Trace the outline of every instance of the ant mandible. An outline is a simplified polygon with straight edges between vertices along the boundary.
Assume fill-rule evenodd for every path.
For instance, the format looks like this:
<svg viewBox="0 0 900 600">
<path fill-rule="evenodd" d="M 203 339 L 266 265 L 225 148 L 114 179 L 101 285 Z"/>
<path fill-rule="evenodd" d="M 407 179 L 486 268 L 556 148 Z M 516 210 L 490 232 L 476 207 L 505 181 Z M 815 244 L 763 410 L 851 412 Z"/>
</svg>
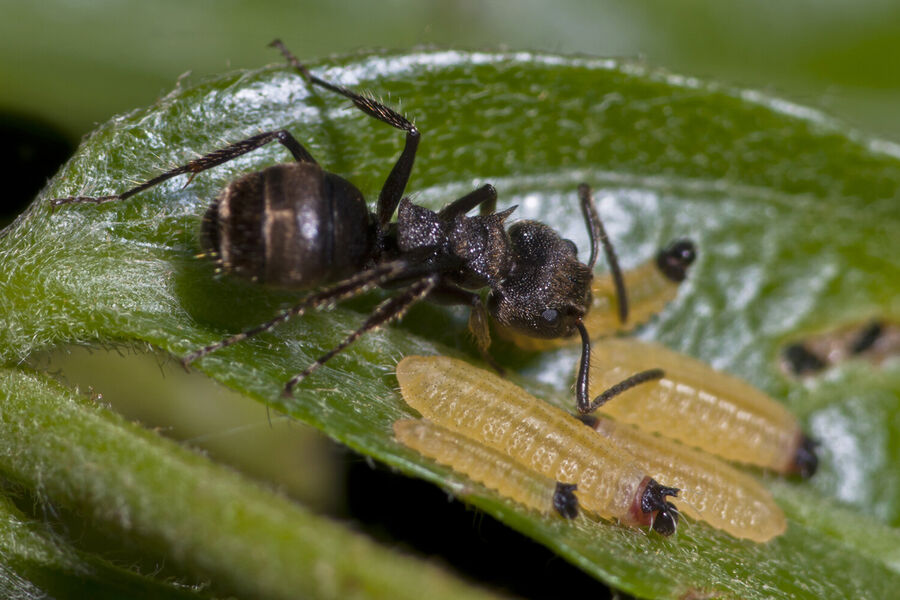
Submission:
<svg viewBox="0 0 900 600">
<path fill-rule="evenodd" d="M 588 396 L 589 338 L 582 320 L 590 306 L 593 271 L 601 243 L 616 283 L 621 321 L 627 318 L 627 303 L 620 269 L 587 185 L 579 185 L 578 195 L 592 244 L 588 265 L 578 261 L 576 245 L 542 222 L 521 220 L 504 229 L 504 222 L 516 207 L 495 213 L 497 193 L 488 183 L 435 212 L 412 203 L 404 194 L 420 139 L 419 130 L 405 117 L 381 103 L 314 76 L 278 39 L 272 43 L 307 82 L 346 97 L 365 114 L 406 132 L 405 146 L 380 191 L 375 214 L 370 212 L 360 191 L 350 182 L 321 168 L 311 154 L 285 129 L 264 132 L 212 152 L 159 175 L 120 194 L 95 197 L 76 196 L 54 199 L 52 205 L 120 201 L 183 173 L 192 177 L 277 140 L 296 160 L 242 176 L 228 184 L 208 208 L 201 225 L 200 244 L 225 272 L 256 282 L 300 290 L 332 284 L 308 295 L 298 304 L 262 324 L 192 352 L 181 360 L 185 367 L 205 355 L 258 334 L 317 307 L 331 305 L 379 286 L 401 287 L 401 291 L 378 305 L 360 327 L 285 384 L 286 396 L 301 381 L 363 335 L 401 318 L 411 306 L 424 298 L 471 307 L 469 327 L 483 356 L 491 365 L 488 314 L 504 326 L 533 337 L 552 338 L 582 335 L 582 354 L 576 388 L 576 404 L 580 413 L 591 412 L 605 400 L 602 396 L 591 402 Z M 623 382 L 628 387 L 661 374 L 647 371 Z M 490 288 L 486 304 L 477 290 Z M 465 215 L 478 206 L 479 216 Z M 396 224 L 390 221 L 396 210 Z"/>
</svg>

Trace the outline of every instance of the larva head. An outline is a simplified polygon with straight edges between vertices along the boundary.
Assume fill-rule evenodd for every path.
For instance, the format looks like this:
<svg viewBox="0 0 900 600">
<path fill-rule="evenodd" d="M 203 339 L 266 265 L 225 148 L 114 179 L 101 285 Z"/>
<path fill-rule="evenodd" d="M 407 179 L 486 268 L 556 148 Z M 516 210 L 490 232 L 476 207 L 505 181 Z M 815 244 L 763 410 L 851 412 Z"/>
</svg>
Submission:
<svg viewBox="0 0 900 600">
<path fill-rule="evenodd" d="M 680 489 L 664 486 L 647 476 L 640 486 L 638 496 L 635 500 L 639 505 L 640 514 L 636 515 L 640 524 L 649 524 L 659 535 L 668 536 L 674 533 L 677 527 L 679 516 L 679 512 L 675 506 L 666 500 L 667 496 L 676 497 Z"/>
<path fill-rule="evenodd" d="M 816 441 L 806 435 L 801 433 L 798 437 L 798 443 L 790 470 L 804 478 L 808 478 L 815 474 L 818 464 L 818 459 L 816 451 L 818 444 Z"/>
<path fill-rule="evenodd" d="M 696 246 L 691 240 L 687 239 L 676 240 L 676 241 L 659 251 L 656 258 L 658 269 L 670 280 L 677 283 L 682 282 L 686 278 L 688 269 L 696 258 Z"/>
<path fill-rule="evenodd" d="M 528 336 L 551 339 L 570 336 L 576 332 L 576 324 L 587 312 L 591 303 L 592 270 L 578 260 L 576 244 L 561 236 L 549 226 L 535 221 L 520 221 L 511 226 L 508 231 L 513 251 L 514 263 L 506 278 L 493 288 L 488 299 L 488 307 L 491 314 L 500 324 Z"/>
<path fill-rule="evenodd" d="M 811 351 L 803 343 L 795 343 L 787 346 L 782 352 L 782 356 L 791 374 L 798 376 L 804 376 L 817 373 L 825 369 L 827 365 L 820 357 Z"/>
<path fill-rule="evenodd" d="M 577 497 L 573 494 L 577 488 L 577 484 L 570 484 L 557 482 L 553 498 L 553 507 L 563 517 L 569 519 L 573 519 L 578 516 L 579 510 L 579 503 Z"/>
<path fill-rule="evenodd" d="M 654 530 L 661 535 L 668 537 L 676 531 L 680 513 L 677 508 L 670 502 L 665 502 L 665 508 L 660 509 L 656 514 L 651 525 Z"/>
</svg>

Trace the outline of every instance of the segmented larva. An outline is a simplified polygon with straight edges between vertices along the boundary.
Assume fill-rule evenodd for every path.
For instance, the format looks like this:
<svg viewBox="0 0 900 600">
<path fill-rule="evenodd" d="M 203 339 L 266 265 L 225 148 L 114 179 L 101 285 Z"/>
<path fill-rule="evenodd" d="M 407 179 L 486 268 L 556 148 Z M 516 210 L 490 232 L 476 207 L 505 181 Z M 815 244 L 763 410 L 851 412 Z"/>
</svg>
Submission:
<svg viewBox="0 0 900 600">
<path fill-rule="evenodd" d="M 695 244 L 688 240 L 678 240 L 661 250 L 654 259 L 622 273 L 628 298 L 629 318 L 624 324 L 619 321 L 619 311 L 615 285 L 610 275 L 595 277 L 592 286 L 593 301 L 590 310 L 583 319 L 591 340 L 630 330 L 648 320 L 663 309 L 676 295 L 681 282 L 686 278 L 688 269 L 696 258 Z M 526 336 L 515 331 L 498 325 L 496 329 L 499 336 L 509 340 L 525 350 L 538 351 L 580 343 L 580 337 L 545 339 Z"/>
<path fill-rule="evenodd" d="M 782 369 L 792 376 L 809 376 L 853 358 L 861 358 L 877 365 L 890 358 L 900 354 L 900 325 L 880 319 L 874 319 L 866 322 L 850 324 L 807 337 L 803 340 L 792 343 L 782 351 Z"/>
<path fill-rule="evenodd" d="M 633 424 L 646 431 L 655 432 L 728 459 L 771 469 L 783 473 L 798 473 L 805 477 L 812 476 L 817 466 L 814 442 L 804 434 L 794 416 L 772 398 L 740 379 L 717 371 L 703 363 L 655 344 L 622 338 L 604 340 L 593 346 L 590 376 L 590 394 L 597 395 L 633 373 L 649 368 L 660 368 L 666 373 L 663 378 L 640 385 L 617 396 L 598 409 L 620 421 Z"/>
<path fill-rule="evenodd" d="M 764 543 L 786 531 L 786 517 L 765 487 L 753 477 L 741 472 L 710 454 L 690 448 L 672 440 L 640 431 L 632 426 L 599 416 L 585 416 L 579 418 L 618 447 L 634 456 L 639 464 L 653 477 L 680 488 L 679 496 L 672 500 L 680 512 L 703 521 L 736 537 Z"/>
<path fill-rule="evenodd" d="M 553 480 L 577 484 L 577 496 L 582 507 L 604 518 L 617 519 L 629 525 L 651 525 L 664 536 L 674 532 L 678 514 L 665 497 L 677 494 L 677 489 L 662 486 L 647 475 L 629 455 L 586 428 L 572 416 L 533 397 L 517 386 L 491 373 L 474 368 L 466 363 L 445 357 L 406 357 L 397 366 L 397 376 L 404 399 L 427 419 L 500 452 L 521 464 Z"/>
<path fill-rule="evenodd" d="M 463 435 L 422 419 L 397 420 L 393 426 L 395 437 L 403 444 L 434 460 L 451 468 L 519 503 L 547 515 L 553 509 L 564 517 L 571 519 L 578 515 L 578 502 L 574 492 L 576 486 L 555 481 L 525 467 L 507 456 Z"/>
</svg>

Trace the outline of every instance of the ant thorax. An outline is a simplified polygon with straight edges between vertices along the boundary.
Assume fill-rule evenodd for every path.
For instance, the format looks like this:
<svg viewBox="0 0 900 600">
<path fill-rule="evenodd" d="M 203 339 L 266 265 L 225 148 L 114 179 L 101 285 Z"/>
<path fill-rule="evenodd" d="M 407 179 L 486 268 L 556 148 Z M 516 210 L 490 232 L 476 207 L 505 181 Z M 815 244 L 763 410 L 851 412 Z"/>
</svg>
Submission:
<svg viewBox="0 0 900 600">
<path fill-rule="evenodd" d="M 463 214 L 446 215 L 414 204 L 405 197 L 399 204 L 396 233 L 398 250 L 403 254 L 424 252 L 423 261 L 433 263 L 443 269 L 447 280 L 465 289 L 495 288 L 509 273 L 514 263 L 510 239 L 504 227 L 504 222 L 513 209 L 487 215 L 469 217 Z"/>
</svg>

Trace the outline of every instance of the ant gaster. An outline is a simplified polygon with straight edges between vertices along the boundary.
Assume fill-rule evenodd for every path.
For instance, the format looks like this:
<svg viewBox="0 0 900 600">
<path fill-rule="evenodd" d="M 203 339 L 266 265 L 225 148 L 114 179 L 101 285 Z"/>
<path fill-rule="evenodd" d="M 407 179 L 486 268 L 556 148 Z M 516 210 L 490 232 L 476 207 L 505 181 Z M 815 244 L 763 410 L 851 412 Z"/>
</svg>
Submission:
<svg viewBox="0 0 900 600">
<path fill-rule="evenodd" d="M 205 253 L 215 258 L 223 271 L 257 282 L 300 290 L 328 285 L 271 320 L 188 354 L 182 361 L 185 366 L 210 353 L 260 333 L 316 307 L 331 305 L 379 286 L 400 287 L 401 291 L 377 306 L 361 326 L 285 384 L 284 394 L 290 394 L 296 384 L 366 333 L 401 318 L 412 305 L 424 298 L 472 307 L 468 325 L 484 358 L 493 364 L 487 352 L 490 342 L 488 313 L 501 324 L 533 337 L 554 338 L 582 334 L 582 355 L 576 388 L 576 406 L 581 413 L 592 412 L 602 401 L 588 399 L 589 337 L 582 321 L 591 304 L 593 269 L 601 242 L 616 283 L 622 322 L 627 316 L 624 286 L 612 246 L 607 238 L 587 184 L 578 186 L 578 195 L 592 244 L 588 265 L 578 261 L 576 245 L 543 223 L 524 219 L 504 229 L 504 222 L 516 207 L 495 213 L 497 195 L 493 186 L 485 185 L 434 212 L 403 197 L 420 139 L 419 129 L 403 116 L 379 102 L 314 76 L 278 39 L 272 43 L 307 82 L 346 97 L 363 113 L 406 132 L 405 146 L 380 191 L 375 214 L 370 212 L 361 193 L 351 182 L 325 170 L 286 129 L 263 132 L 188 162 L 119 194 L 96 197 L 79 196 L 54 199 L 52 205 L 120 201 L 178 175 L 194 176 L 277 140 L 296 160 L 244 175 L 229 184 L 209 207 L 202 222 L 200 241 Z M 477 291 L 486 286 L 490 290 L 486 305 Z M 465 215 L 480 206 L 479 216 Z M 396 210 L 396 224 L 390 221 Z"/>
</svg>

